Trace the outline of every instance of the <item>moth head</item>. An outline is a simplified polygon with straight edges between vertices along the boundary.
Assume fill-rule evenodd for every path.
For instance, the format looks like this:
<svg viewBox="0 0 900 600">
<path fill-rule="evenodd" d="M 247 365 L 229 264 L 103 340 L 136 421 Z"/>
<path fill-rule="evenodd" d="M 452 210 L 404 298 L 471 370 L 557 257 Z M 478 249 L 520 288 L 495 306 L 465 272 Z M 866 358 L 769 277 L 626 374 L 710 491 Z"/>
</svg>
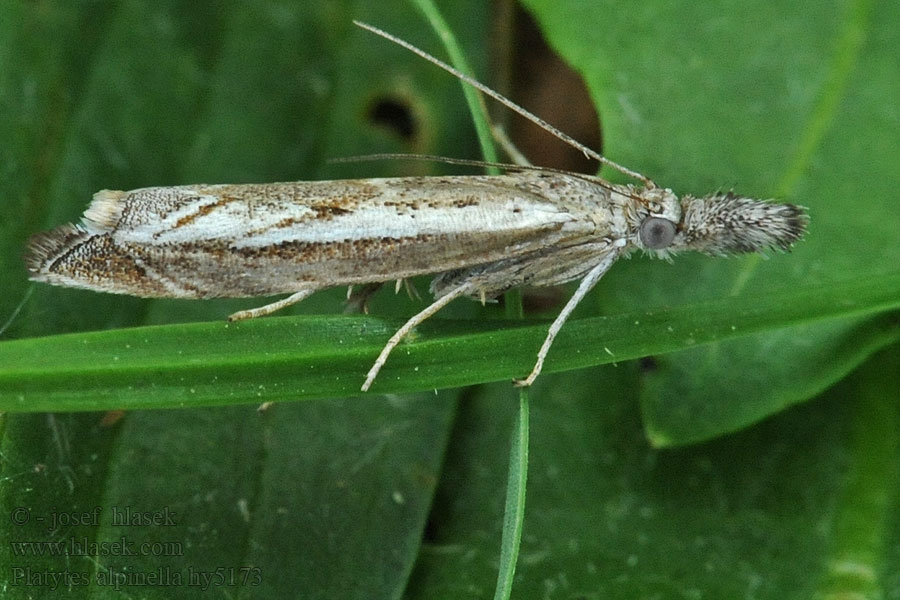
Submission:
<svg viewBox="0 0 900 600">
<path fill-rule="evenodd" d="M 678 197 L 669 189 L 654 188 L 641 190 L 638 198 L 638 202 L 634 204 L 635 212 L 630 215 L 634 233 L 633 241 L 637 247 L 661 256 L 667 256 L 670 248 L 677 236 L 679 223 L 682 215 L 682 208 Z"/>
<path fill-rule="evenodd" d="M 785 251 L 805 233 L 808 217 L 804 208 L 791 204 L 777 203 L 742 197 L 727 193 L 698 198 L 687 196 L 682 199 L 682 217 L 676 234 L 669 247 L 670 251 L 692 250 L 711 255 L 725 255 L 773 250 Z"/>
</svg>

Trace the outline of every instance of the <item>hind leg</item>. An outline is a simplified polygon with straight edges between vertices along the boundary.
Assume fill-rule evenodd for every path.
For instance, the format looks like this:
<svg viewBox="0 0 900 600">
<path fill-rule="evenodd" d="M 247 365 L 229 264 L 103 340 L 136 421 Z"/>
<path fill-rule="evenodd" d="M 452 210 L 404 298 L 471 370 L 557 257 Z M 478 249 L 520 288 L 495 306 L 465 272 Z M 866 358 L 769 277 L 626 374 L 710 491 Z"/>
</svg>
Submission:
<svg viewBox="0 0 900 600">
<path fill-rule="evenodd" d="M 461 296 L 471 293 L 473 288 L 471 282 L 467 281 L 437 299 L 430 305 L 422 311 L 408 320 L 389 340 L 370 369 L 361 388 L 362 391 L 368 391 L 380 370 L 383 366 L 392 350 L 417 326 L 455 299 Z"/>
<path fill-rule="evenodd" d="M 300 291 L 293 294 L 288 297 L 261 307 L 236 312 L 229 316 L 227 320 L 231 322 L 253 318 L 268 315 L 294 304 L 298 303 L 319 290 L 315 288 Z"/>
</svg>

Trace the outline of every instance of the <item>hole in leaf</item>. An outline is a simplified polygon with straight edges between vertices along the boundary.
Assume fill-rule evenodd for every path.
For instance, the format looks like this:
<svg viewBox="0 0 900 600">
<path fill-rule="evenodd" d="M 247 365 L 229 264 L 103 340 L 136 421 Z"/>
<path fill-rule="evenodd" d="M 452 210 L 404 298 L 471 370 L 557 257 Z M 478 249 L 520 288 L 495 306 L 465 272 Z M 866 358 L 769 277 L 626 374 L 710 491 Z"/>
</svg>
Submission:
<svg viewBox="0 0 900 600">
<path fill-rule="evenodd" d="M 418 125 L 410 105 L 405 101 L 397 98 L 386 97 L 375 100 L 368 111 L 368 121 L 374 125 L 392 130 L 398 137 L 408 141 L 412 140 L 418 132 Z"/>
</svg>

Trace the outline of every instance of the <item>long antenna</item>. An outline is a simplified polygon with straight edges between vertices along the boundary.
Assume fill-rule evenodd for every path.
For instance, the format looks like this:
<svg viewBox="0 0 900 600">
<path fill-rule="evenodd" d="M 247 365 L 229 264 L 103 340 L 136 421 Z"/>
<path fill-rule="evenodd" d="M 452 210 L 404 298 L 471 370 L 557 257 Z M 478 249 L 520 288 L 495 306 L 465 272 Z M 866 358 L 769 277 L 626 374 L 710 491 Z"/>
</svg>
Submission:
<svg viewBox="0 0 900 600">
<path fill-rule="evenodd" d="M 654 183 L 649 179 L 641 174 L 618 164 L 606 158 L 594 150 L 576 140 L 532 113 L 487 86 L 428 53 L 405 41 L 385 31 L 366 23 L 354 20 L 354 24 L 410 51 L 453 75 L 459 79 L 497 101 L 545 130 L 581 152 L 587 157 L 592 158 L 620 172 L 625 175 L 641 181 L 648 187 L 655 187 Z"/>
</svg>

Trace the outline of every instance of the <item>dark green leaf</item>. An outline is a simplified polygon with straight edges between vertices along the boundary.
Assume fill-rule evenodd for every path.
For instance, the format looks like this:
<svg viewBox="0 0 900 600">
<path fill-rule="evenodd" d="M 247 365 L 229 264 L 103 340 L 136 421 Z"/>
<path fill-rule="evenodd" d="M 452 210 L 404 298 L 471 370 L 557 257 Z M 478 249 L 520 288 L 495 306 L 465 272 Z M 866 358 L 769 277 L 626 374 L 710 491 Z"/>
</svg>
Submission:
<svg viewBox="0 0 900 600">
<path fill-rule="evenodd" d="M 900 594 L 898 531 L 897 345 L 868 358 L 897 339 L 896 149 L 900 147 L 898 6 L 890 1 L 802 3 L 543 2 L 528 3 L 553 45 L 586 77 L 602 119 L 606 153 L 680 193 L 702 194 L 723 187 L 799 203 L 811 209 L 810 234 L 793 252 L 766 260 L 680 257 L 671 265 L 639 258 L 616 265 L 561 335 L 548 361 L 548 374 L 617 360 L 617 364 L 541 378 L 532 392 L 532 447 L 525 529 L 513 593 L 525 597 L 700 597 L 806 598 L 818 593 L 892 598 Z M 259 567 L 262 586 L 211 586 L 212 594 L 252 597 L 487 597 L 495 586 L 514 394 L 506 383 L 470 391 L 454 423 L 454 397 L 426 394 L 404 398 L 278 404 L 261 417 L 249 406 L 159 411 L 134 410 L 354 395 L 371 360 L 391 330 L 421 305 L 381 295 L 367 317 L 282 317 L 226 327 L 225 314 L 260 302 L 148 301 L 39 286 L 0 342 L 0 402 L 6 411 L 132 409 L 118 424 L 105 425 L 101 414 L 4 414 L 0 494 L 4 517 L 25 506 L 30 522 L 2 526 L 2 542 L 82 540 L 182 543 L 177 556 L 4 557 L 0 584 L 9 598 L 49 596 L 50 582 L 21 580 L 25 572 L 85 571 L 94 585 L 62 585 L 72 597 L 121 597 L 113 587 L 95 585 L 100 573 L 180 572 Z M 476 157 L 474 138 L 456 81 L 349 25 L 352 18 L 366 20 L 440 54 L 421 16 L 404 3 L 256 1 L 211 3 L 159 2 L 7 2 L 0 5 L 0 224 L 0 328 L 29 288 L 20 256 L 29 233 L 77 219 L 95 190 L 203 181 L 257 181 L 418 173 L 433 168 L 419 163 L 324 164 L 324 159 L 370 152 L 409 151 Z M 511 378 L 526 372 L 547 325 L 472 320 L 478 307 L 461 303 L 427 324 L 393 355 L 377 384 L 382 391 L 420 390 Z M 478 70 L 489 25 L 483 3 L 466 1 L 441 7 Z M 178 512 L 177 526 L 116 528 L 108 520 L 113 507 Z M 407 108 L 415 126 L 410 136 L 372 115 L 381 101 Z M 124 591 L 136 598 L 195 597 L 198 587 L 132 585 Z M 103 521 L 52 529 L 35 517 L 88 515 L 99 505 Z M 308 300 L 295 312 L 336 314 L 341 291 Z M 658 450 L 647 444 L 678 445 L 744 429 L 692 448 Z M 436 508 L 428 507 L 439 479 Z"/>
</svg>

